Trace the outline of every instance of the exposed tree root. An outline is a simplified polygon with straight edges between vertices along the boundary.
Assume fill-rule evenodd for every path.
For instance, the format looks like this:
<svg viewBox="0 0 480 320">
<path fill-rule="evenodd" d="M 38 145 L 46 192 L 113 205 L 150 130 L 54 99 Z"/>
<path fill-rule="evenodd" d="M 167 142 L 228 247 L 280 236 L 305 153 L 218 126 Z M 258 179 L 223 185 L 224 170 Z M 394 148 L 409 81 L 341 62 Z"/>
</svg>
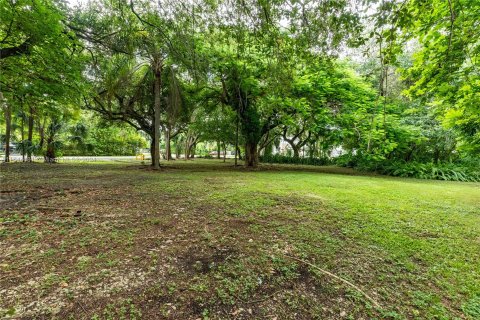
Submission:
<svg viewBox="0 0 480 320">
<path fill-rule="evenodd" d="M 315 265 L 307 261 L 300 259 L 296 257 L 281 253 L 285 256 L 293 260 L 300 262 L 313 268 L 319 271 L 324 274 L 329 276 L 346 284 L 360 293 L 372 303 L 376 308 L 381 309 L 382 309 L 379 303 L 366 293 L 357 286 L 346 280 L 334 274 Z"/>
</svg>

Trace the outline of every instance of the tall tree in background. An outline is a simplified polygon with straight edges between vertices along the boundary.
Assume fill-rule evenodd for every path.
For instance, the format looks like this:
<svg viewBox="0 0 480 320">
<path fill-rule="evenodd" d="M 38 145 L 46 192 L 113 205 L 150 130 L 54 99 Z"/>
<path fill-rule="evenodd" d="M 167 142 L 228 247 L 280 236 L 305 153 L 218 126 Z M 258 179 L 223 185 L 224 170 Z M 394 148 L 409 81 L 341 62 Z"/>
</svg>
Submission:
<svg viewBox="0 0 480 320">
<path fill-rule="evenodd" d="M 104 105 L 98 109 L 103 109 L 103 114 L 115 120 L 124 120 L 138 129 L 146 130 L 152 137 L 152 164 L 155 169 L 159 169 L 160 151 L 160 129 L 162 125 L 162 114 L 167 114 L 163 127 L 168 131 L 167 140 L 169 140 L 171 127 L 178 118 L 179 110 L 181 105 L 179 82 L 174 70 L 177 67 L 185 71 L 192 65 L 191 35 L 184 28 L 191 14 L 190 9 L 185 6 L 174 2 L 164 1 L 153 3 L 149 1 L 116 1 L 91 4 L 89 10 L 80 13 L 77 18 L 75 29 L 82 30 L 93 30 L 85 37 L 88 45 L 94 53 L 93 66 L 98 78 L 102 78 L 103 68 L 98 65 L 96 56 L 105 52 L 111 58 L 116 56 L 116 60 L 128 59 L 137 65 L 137 69 L 145 73 L 134 85 L 137 89 L 131 88 L 131 96 L 129 102 L 123 98 L 120 102 L 113 92 L 107 98 L 116 100 L 115 103 L 128 103 L 112 114 Z M 143 116 L 137 112 L 132 112 L 134 105 L 140 105 L 140 109 L 148 111 Z M 102 11 L 102 15 L 95 15 L 94 7 L 99 7 Z M 118 79 L 117 83 L 125 87 L 120 83 L 130 79 Z M 99 95 L 104 95 L 105 89 L 100 88 Z M 151 92 L 148 88 L 147 81 L 151 81 Z M 92 41 L 92 33 L 96 35 Z M 150 100 L 151 106 L 146 105 Z"/>
<path fill-rule="evenodd" d="M 273 106 L 267 113 L 260 111 L 267 95 L 281 94 L 282 89 L 279 84 L 285 85 L 291 77 L 292 68 L 289 62 L 299 57 L 306 57 L 311 60 L 335 56 L 339 47 L 353 38 L 361 29 L 358 16 L 354 14 L 347 1 L 334 2 L 321 2 L 313 1 L 285 3 L 281 2 L 229 1 L 220 1 L 213 7 L 215 19 L 211 23 L 216 27 L 206 40 L 214 43 L 210 46 L 218 48 L 216 56 L 219 60 L 217 73 L 222 83 L 224 102 L 233 108 L 237 112 L 241 130 L 245 143 L 246 165 L 251 167 L 258 165 L 258 145 L 263 136 L 278 125 L 277 106 Z"/>
</svg>

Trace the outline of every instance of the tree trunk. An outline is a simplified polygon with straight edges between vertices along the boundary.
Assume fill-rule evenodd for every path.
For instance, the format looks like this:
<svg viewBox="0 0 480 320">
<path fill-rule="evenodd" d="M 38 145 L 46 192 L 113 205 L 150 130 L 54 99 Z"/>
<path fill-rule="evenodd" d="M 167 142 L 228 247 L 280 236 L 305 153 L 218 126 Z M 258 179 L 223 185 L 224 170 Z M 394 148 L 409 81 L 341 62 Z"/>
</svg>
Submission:
<svg viewBox="0 0 480 320">
<path fill-rule="evenodd" d="M 256 167 L 258 164 L 258 155 L 257 144 L 253 143 L 247 143 L 245 146 L 245 166 L 250 167 Z"/>
<path fill-rule="evenodd" d="M 434 163 L 439 163 L 440 154 L 440 150 L 438 148 L 434 148 Z"/>
<path fill-rule="evenodd" d="M 181 143 L 180 139 L 177 138 L 175 142 L 175 155 L 176 159 L 179 159 L 180 158 L 181 148 Z"/>
<path fill-rule="evenodd" d="M 295 158 L 299 158 L 299 149 L 296 145 L 295 147 L 292 143 L 291 147 L 292 145 L 293 153 L 293 157 Z"/>
<path fill-rule="evenodd" d="M 54 145 L 53 141 L 53 137 L 48 137 L 47 142 L 47 149 L 45 155 L 45 162 L 50 163 L 55 163 L 56 159 Z"/>
<path fill-rule="evenodd" d="M 236 152 L 238 159 L 238 160 L 242 160 L 242 156 L 240 147 L 238 146 L 236 146 Z"/>
<path fill-rule="evenodd" d="M 25 121 L 23 112 L 22 113 L 21 129 L 21 133 L 22 149 L 22 162 L 25 162 L 25 132 L 24 127 Z M 23 107 L 22 106 L 22 111 L 23 111 Z"/>
<path fill-rule="evenodd" d="M 153 168 L 157 171 L 160 167 L 160 124 L 161 102 L 161 90 L 162 82 L 161 78 L 162 62 L 159 58 L 155 58 L 153 62 L 153 66 L 155 76 L 154 87 L 154 140 L 153 142 L 155 147 L 154 149 L 153 162 Z"/>
<path fill-rule="evenodd" d="M 31 148 L 33 145 L 33 136 L 34 116 L 34 112 L 33 107 L 30 107 L 29 111 L 28 124 L 28 129 L 27 142 L 28 140 L 27 149 L 27 162 L 32 162 L 32 155 Z"/>
<path fill-rule="evenodd" d="M 224 150 L 223 159 L 224 164 L 226 161 L 226 143 L 224 143 L 223 146 L 223 152 Z"/>
<path fill-rule="evenodd" d="M 43 124 L 39 124 L 38 131 L 40 137 L 39 146 L 39 150 L 43 150 L 43 148 L 45 140 L 45 124 L 46 120 L 44 118 Z M 47 147 L 48 149 L 48 144 Z"/>
<path fill-rule="evenodd" d="M 217 159 L 220 159 L 221 149 L 221 145 L 220 141 L 217 141 Z"/>
<path fill-rule="evenodd" d="M 190 158 L 194 159 L 195 158 L 196 144 L 197 143 L 193 143 L 190 148 Z"/>
<path fill-rule="evenodd" d="M 293 153 L 293 157 L 295 158 L 299 158 L 299 148 L 300 150 L 299 144 L 295 144 L 294 141 L 296 140 L 295 137 L 291 139 L 288 139 L 286 136 L 285 132 L 284 130 L 283 138 L 290 146 L 292 149 Z"/>
<path fill-rule="evenodd" d="M 239 157 L 240 159 L 239 144 L 239 116 L 237 112 L 236 119 L 236 128 L 235 145 L 235 168 L 237 165 Z"/>
<path fill-rule="evenodd" d="M 11 127 L 11 107 L 9 104 L 5 103 L 4 107 L 5 111 L 6 130 L 5 137 L 5 162 L 10 162 L 10 147 Z M 0 92 L 0 103 L 3 103 L 3 96 Z"/>
<path fill-rule="evenodd" d="M 170 161 L 172 157 L 171 156 L 171 143 L 170 134 L 170 130 L 168 127 L 167 130 L 165 132 L 165 152 L 166 160 L 169 161 Z"/>
<path fill-rule="evenodd" d="M 151 135 L 150 148 L 151 162 L 152 168 L 154 165 L 155 151 L 154 136 Z"/>
</svg>

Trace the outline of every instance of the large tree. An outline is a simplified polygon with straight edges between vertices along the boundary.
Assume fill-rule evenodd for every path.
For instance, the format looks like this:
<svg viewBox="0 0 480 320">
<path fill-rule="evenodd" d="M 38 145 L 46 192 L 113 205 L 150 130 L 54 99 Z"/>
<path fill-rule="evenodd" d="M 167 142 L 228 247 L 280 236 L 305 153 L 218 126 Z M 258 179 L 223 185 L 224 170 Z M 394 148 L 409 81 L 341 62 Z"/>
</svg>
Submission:
<svg viewBox="0 0 480 320">
<path fill-rule="evenodd" d="M 177 123 L 183 120 L 182 114 L 181 81 L 176 74 L 191 70 L 193 63 L 191 33 L 185 31 L 186 22 L 192 13 L 186 6 L 166 1 L 157 3 L 133 1 L 118 1 L 114 2 L 102 2 L 91 6 L 77 15 L 73 29 L 84 30 L 86 46 L 92 53 L 92 64 L 93 82 L 103 79 L 103 84 L 97 87 L 97 93 L 93 98 L 95 104 L 86 104 L 112 120 L 125 121 L 139 130 L 143 130 L 151 136 L 152 165 L 155 169 L 159 169 L 160 151 L 160 128 L 164 128 L 167 141 L 167 152 L 169 156 L 169 140 L 178 132 Z M 123 73 L 111 73 L 118 85 L 107 87 L 105 74 L 108 70 L 109 61 L 101 63 L 101 55 L 106 56 L 108 60 L 128 62 Z M 122 77 L 124 73 L 132 75 L 131 79 Z M 102 14 L 96 15 L 95 10 L 101 10 Z M 123 93 L 114 94 L 120 89 Z"/>
<path fill-rule="evenodd" d="M 339 47 L 360 31 L 359 17 L 352 12 L 347 2 L 319 2 L 313 1 L 293 2 L 220 1 L 213 7 L 215 20 L 210 23 L 215 26 L 205 39 L 209 51 L 216 52 L 211 60 L 214 66 L 214 72 L 221 83 L 223 102 L 236 111 L 245 146 L 246 166 L 254 166 L 258 165 L 258 148 L 260 141 L 268 141 L 267 134 L 279 124 L 279 110 L 283 105 L 280 101 L 285 88 L 292 78 L 293 65 L 296 59 L 305 59 L 306 63 L 322 58 L 334 57 Z"/>
</svg>

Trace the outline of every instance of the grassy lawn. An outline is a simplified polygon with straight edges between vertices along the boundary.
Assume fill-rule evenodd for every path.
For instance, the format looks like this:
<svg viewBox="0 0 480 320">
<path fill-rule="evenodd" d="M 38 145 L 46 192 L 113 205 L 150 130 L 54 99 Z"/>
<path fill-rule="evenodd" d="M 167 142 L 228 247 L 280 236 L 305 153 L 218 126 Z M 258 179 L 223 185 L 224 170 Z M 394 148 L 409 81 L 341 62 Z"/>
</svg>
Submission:
<svg viewBox="0 0 480 320">
<path fill-rule="evenodd" d="M 13 164 L 1 165 L 0 240 L 0 317 L 57 319 L 480 319 L 480 184 L 406 179 L 361 175 L 347 169 L 264 165 L 253 172 L 214 160 L 174 161 L 158 173 L 135 163 Z M 321 270 L 327 271 L 356 286 L 373 299 L 374 303 L 353 287 Z"/>
</svg>

